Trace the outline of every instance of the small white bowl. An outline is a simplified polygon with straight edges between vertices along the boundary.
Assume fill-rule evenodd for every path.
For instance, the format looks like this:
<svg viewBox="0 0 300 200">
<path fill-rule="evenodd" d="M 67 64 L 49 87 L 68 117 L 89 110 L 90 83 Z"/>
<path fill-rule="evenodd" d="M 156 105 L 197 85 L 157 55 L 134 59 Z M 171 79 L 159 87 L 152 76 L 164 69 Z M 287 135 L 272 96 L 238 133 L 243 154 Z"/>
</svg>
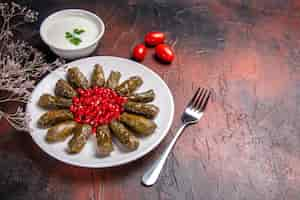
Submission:
<svg viewBox="0 0 300 200">
<path fill-rule="evenodd" d="M 40 30 L 40 35 L 42 39 L 50 48 L 54 53 L 61 57 L 68 59 L 73 59 L 87 56 L 91 54 L 96 48 L 105 31 L 105 27 L 103 21 L 96 15 L 88 11 L 79 9 L 66 9 L 54 13 L 49 16 L 45 19 L 41 25 Z M 74 28 L 79 28 L 86 31 L 79 35 L 74 34 L 74 36 L 78 37 L 83 41 L 78 45 L 74 45 L 65 37 L 65 33 L 68 32 L 73 33 Z"/>
</svg>

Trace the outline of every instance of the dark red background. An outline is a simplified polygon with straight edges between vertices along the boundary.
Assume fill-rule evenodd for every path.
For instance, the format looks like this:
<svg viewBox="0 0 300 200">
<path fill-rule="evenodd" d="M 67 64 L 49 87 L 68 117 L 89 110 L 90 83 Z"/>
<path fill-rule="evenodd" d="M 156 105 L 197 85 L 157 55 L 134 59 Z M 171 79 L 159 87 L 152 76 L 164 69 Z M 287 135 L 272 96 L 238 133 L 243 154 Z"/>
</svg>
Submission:
<svg viewBox="0 0 300 200">
<path fill-rule="evenodd" d="M 175 120 L 170 133 L 158 149 L 141 159 L 128 165 L 109 169 L 85 169 L 70 166 L 55 160 L 44 153 L 36 146 L 28 134 L 14 131 L 4 122 L 0 125 L 0 199 L 42 199 L 80 200 L 85 199 L 100 200 L 143 200 L 166 199 L 175 200 L 191 199 L 200 200 L 296 200 L 300 198 L 300 129 L 299 125 L 300 49 L 300 2 L 295 0 L 169 0 L 127 0 L 90 0 L 29 0 L 20 2 L 28 5 L 39 11 L 41 20 L 54 11 L 66 8 L 83 8 L 97 13 L 105 22 L 106 32 L 95 55 L 110 55 L 128 57 L 133 45 L 141 41 L 146 31 L 159 30 L 167 33 L 168 42 L 173 46 L 176 53 L 176 59 L 170 66 L 160 64 L 151 57 L 152 50 L 143 63 L 156 72 L 165 80 L 172 91 L 175 99 L 176 109 Z M 158 183 L 153 188 L 145 188 L 140 185 L 141 176 L 147 168 L 159 155 L 165 145 L 169 142 L 180 123 L 180 115 L 187 101 L 198 86 L 206 86 L 213 89 L 214 95 L 201 122 L 187 129 L 178 142 L 165 167 Z M 53 56 L 39 38 L 37 25 L 33 31 L 25 29 L 23 36 L 49 55 Z"/>
</svg>

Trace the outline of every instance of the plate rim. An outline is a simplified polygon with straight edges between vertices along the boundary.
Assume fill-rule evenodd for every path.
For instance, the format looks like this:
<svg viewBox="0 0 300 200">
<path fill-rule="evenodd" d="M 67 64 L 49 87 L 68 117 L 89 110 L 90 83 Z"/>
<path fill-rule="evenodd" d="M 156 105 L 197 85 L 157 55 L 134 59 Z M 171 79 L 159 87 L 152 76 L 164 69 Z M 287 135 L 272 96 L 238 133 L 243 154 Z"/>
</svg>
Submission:
<svg viewBox="0 0 300 200">
<path fill-rule="evenodd" d="M 44 148 L 37 141 L 33 135 L 30 129 L 29 133 L 32 138 L 34 142 L 43 152 L 47 154 L 53 158 L 62 162 L 66 164 L 78 167 L 85 168 L 108 168 L 115 167 L 127 164 L 135 161 L 145 156 L 158 147 L 159 144 L 164 140 L 171 128 L 171 126 L 174 120 L 175 107 L 173 94 L 168 86 L 164 80 L 155 72 L 151 69 L 144 65 L 125 58 L 114 56 L 90 56 L 92 57 L 87 57 L 79 59 L 74 60 L 70 62 L 66 63 L 47 74 L 43 79 L 41 79 L 35 87 L 30 96 L 29 101 L 26 105 L 26 118 L 31 120 L 29 110 L 29 106 L 32 102 L 31 103 L 32 96 L 37 87 L 47 76 L 56 71 L 70 65 L 74 62 L 90 59 L 104 58 L 113 59 L 117 59 L 128 62 L 133 62 L 143 68 L 154 76 L 158 78 L 167 89 L 168 95 L 170 97 L 171 103 L 170 107 L 171 109 L 171 116 L 168 121 L 166 129 L 162 131 L 161 136 L 151 145 L 145 148 L 145 150 L 133 156 L 126 159 L 119 161 L 117 161 L 113 164 L 109 164 L 111 163 L 105 164 L 105 163 L 100 166 L 96 164 L 92 164 L 80 163 L 80 162 L 63 159 L 59 156 L 52 152 L 44 150 Z M 28 127 L 30 128 L 30 122 L 28 122 Z"/>
</svg>

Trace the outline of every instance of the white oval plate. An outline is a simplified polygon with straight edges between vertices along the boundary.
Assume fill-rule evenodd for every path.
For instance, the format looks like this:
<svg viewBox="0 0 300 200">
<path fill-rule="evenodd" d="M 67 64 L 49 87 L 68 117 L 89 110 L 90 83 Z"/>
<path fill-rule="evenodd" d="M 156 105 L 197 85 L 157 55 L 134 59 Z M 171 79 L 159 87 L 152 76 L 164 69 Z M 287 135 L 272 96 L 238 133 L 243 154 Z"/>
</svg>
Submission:
<svg viewBox="0 0 300 200">
<path fill-rule="evenodd" d="M 173 121 L 174 111 L 174 104 L 173 97 L 166 83 L 153 71 L 141 64 L 123 58 L 107 56 L 96 56 L 74 61 L 63 66 L 57 69 L 45 77 L 36 87 L 33 92 L 30 100 L 26 107 L 27 114 L 30 118 L 29 126 L 31 135 L 36 144 L 44 151 L 51 156 L 66 163 L 82 167 L 100 168 L 116 166 L 130 162 L 140 158 L 155 148 L 163 139 L 167 134 Z M 41 129 L 37 127 L 37 121 L 42 114 L 46 111 L 38 106 L 37 103 L 40 96 L 44 93 L 54 94 L 55 82 L 61 78 L 65 79 L 67 66 L 73 67 L 76 66 L 89 78 L 93 70 L 94 64 L 99 64 L 103 66 L 106 78 L 112 70 L 120 71 L 122 75 L 121 82 L 134 74 L 143 77 L 144 83 L 138 91 L 144 91 L 150 89 L 154 89 L 156 96 L 155 100 L 152 103 L 156 105 L 161 109 L 155 120 L 158 127 L 152 135 L 146 137 L 140 138 L 140 145 L 137 150 L 130 152 L 125 152 L 119 149 L 117 145 L 114 145 L 114 150 L 109 157 L 102 158 L 97 156 L 95 137 L 91 137 L 81 152 L 75 155 L 71 155 L 66 152 L 67 145 L 69 138 L 65 141 L 60 143 L 50 144 L 45 141 L 45 136 L 48 129 Z"/>
</svg>

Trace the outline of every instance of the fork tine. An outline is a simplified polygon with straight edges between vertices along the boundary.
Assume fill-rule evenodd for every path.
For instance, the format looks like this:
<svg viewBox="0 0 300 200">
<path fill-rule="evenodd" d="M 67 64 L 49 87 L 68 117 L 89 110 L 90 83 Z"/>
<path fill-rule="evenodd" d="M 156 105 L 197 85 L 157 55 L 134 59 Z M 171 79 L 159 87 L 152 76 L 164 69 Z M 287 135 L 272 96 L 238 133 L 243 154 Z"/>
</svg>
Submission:
<svg viewBox="0 0 300 200">
<path fill-rule="evenodd" d="M 202 92 L 198 100 L 196 106 L 195 104 L 195 109 L 198 110 L 200 110 L 200 108 L 207 93 L 207 91 L 204 87 L 202 91 Z"/>
<path fill-rule="evenodd" d="M 195 101 L 196 98 L 200 90 L 200 87 L 199 87 L 192 98 L 189 102 L 187 106 L 188 107 L 192 106 L 194 101 Z"/>
<path fill-rule="evenodd" d="M 206 107 L 208 103 L 211 93 L 210 89 L 206 100 L 207 101 L 205 101 L 203 106 L 202 109 L 202 110 L 206 109 Z"/>
<path fill-rule="evenodd" d="M 199 108 L 200 111 L 204 111 L 204 109 L 205 109 L 210 97 L 211 92 L 209 91 L 211 90 L 207 90 L 207 95 L 205 95 L 205 99 L 203 100 L 203 104 L 202 102 Z"/>
<path fill-rule="evenodd" d="M 200 93 L 194 103 L 192 107 L 194 107 L 192 108 L 197 110 L 197 106 L 199 103 L 199 101 L 200 103 L 203 95 L 203 92 L 205 92 L 205 90 L 206 89 L 202 88 L 200 89 Z"/>
</svg>

